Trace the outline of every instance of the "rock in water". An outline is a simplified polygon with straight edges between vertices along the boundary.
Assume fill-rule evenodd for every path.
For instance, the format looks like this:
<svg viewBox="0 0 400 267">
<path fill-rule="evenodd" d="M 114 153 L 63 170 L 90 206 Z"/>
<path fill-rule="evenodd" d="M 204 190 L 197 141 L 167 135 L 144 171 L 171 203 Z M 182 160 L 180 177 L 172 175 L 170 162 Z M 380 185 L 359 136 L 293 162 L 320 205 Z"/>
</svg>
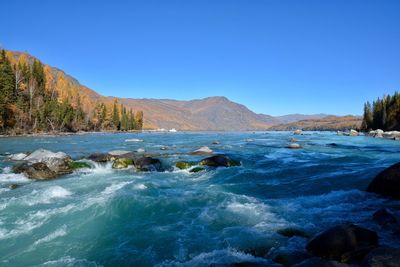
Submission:
<svg viewBox="0 0 400 267">
<path fill-rule="evenodd" d="M 190 154 L 195 155 L 201 155 L 212 154 L 213 152 L 209 147 L 205 146 L 204 146 L 200 148 L 190 153 Z"/>
<path fill-rule="evenodd" d="M 133 160 L 128 158 L 119 158 L 115 160 L 112 166 L 113 169 L 119 169 L 128 168 L 129 165 L 133 165 Z"/>
<path fill-rule="evenodd" d="M 129 151 L 121 150 L 113 150 L 115 151 L 111 151 L 107 153 L 113 157 L 118 158 L 132 158 L 134 156 L 133 152 Z"/>
<path fill-rule="evenodd" d="M 287 148 L 294 149 L 299 149 L 303 147 L 299 144 L 297 143 L 296 143 L 292 143 L 288 145 Z"/>
<path fill-rule="evenodd" d="M 24 173 L 28 178 L 32 179 L 41 180 L 45 180 L 52 179 L 57 177 L 57 173 L 51 170 L 45 163 L 41 162 L 36 162 L 38 163 L 34 163 L 31 165 L 27 165 L 27 167 L 24 171 Z"/>
<path fill-rule="evenodd" d="M 339 225 L 329 229 L 317 235 L 310 240 L 305 248 L 312 254 L 329 260 L 335 260 L 343 262 L 350 262 L 360 260 L 372 249 L 378 245 L 378 237 L 377 233 L 368 229 L 352 224 L 345 224 L 343 225 Z"/>
<path fill-rule="evenodd" d="M 349 135 L 352 136 L 358 136 L 359 134 L 356 130 L 352 129 L 351 128 Z"/>
<path fill-rule="evenodd" d="M 160 161 L 161 160 L 150 157 L 141 157 L 141 158 L 134 160 L 134 164 L 137 170 L 142 171 L 146 171 L 144 172 L 151 171 L 162 171 L 162 166 Z"/>
<path fill-rule="evenodd" d="M 231 159 L 224 155 L 216 155 L 204 159 L 200 161 L 200 165 L 212 167 L 226 167 L 239 166 L 240 164 L 240 163 Z"/>
<path fill-rule="evenodd" d="M 23 153 L 16 153 L 18 154 L 14 154 L 8 157 L 11 160 L 15 161 L 19 161 L 24 160 L 27 156 L 27 154 Z"/>
<path fill-rule="evenodd" d="M 296 135 L 301 135 L 302 134 L 302 130 L 298 129 L 294 131 L 293 134 Z"/>
<path fill-rule="evenodd" d="M 375 193 L 383 196 L 390 197 L 397 199 L 400 199 L 400 163 L 397 163 L 384 170 L 375 177 L 372 181 L 367 188 L 367 192 Z"/>
<path fill-rule="evenodd" d="M 47 167 L 58 175 L 60 175 L 72 173 L 72 168 L 71 170 L 70 164 L 72 161 L 70 157 L 66 154 L 64 152 L 60 152 L 54 153 L 54 152 L 43 149 L 38 149 L 31 154 L 24 158 L 24 161 L 26 161 L 30 163 L 43 163 L 47 165 Z"/>
<path fill-rule="evenodd" d="M 400 249 L 396 248 L 385 248 L 381 247 L 383 248 L 377 248 L 373 250 L 366 256 L 362 262 L 361 267 L 396 267 L 400 266 Z"/>
<path fill-rule="evenodd" d="M 397 223 L 397 220 L 395 216 L 386 210 L 387 209 L 381 208 L 383 209 L 380 209 L 373 214 L 373 221 L 380 225 L 394 224 Z"/>
<path fill-rule="evenodd" d="M 110 161 L 110 160 L 114 157 L 109 154 L 100 153 L 96 153 L 91 155 L 87 158 L 90 160 L 95 161 L 93 162 L 98 162 L 102 163 Z"/>
<path fill-rule="evenodd" d="M 191 167 L 195 165 L 196 164 L 194 164 L 190 162 L 189 162 L 179 161 L 181 162 L 177 162 L 175 166 L 178 168 L 182 170 L 191 168 Z"/>
</svg>

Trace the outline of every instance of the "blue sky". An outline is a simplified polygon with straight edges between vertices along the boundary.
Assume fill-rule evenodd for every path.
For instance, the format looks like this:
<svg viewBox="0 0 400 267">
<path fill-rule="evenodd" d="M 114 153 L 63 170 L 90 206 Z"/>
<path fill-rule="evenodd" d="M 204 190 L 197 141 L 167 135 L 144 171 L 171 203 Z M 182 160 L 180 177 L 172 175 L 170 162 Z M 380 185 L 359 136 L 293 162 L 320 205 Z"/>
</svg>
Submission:
<svg viewBox="0 0 400 267">
<path fill-rule="evenodd" d="M 82 83 L 104 95 L 138 98 L 168 98 L 184 100 L 217 95 L 224 95 L 232 100 L 246 105 L 256 112 L 274 115 L 297 113 L 362 114 L 362 103 L 400 89 L 400 1 L 337 0 L 303 1 L 273 0 L 204 0 L 82 1 L 66 0 L 50 1 L 6 0 L 1 2 L 0 31 L 0 44 L 7 49 L 29 52 L 46 63 L 64 70 Z"/>
</svg>

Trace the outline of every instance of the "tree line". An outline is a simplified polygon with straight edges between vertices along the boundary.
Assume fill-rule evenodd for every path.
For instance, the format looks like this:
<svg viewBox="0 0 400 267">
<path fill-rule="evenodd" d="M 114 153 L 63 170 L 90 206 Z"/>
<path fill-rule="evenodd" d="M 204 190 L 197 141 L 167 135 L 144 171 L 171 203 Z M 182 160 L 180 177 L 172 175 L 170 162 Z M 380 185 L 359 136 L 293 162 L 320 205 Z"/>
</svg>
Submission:
<svg viewBox="0 0 400 267">
<path fill-rule="evenodd" d="M 365 131 L 372 130 L 380 129 L 385 131 L 400 130 L 400 95 L 397 91 L 392 95 L 386 95 L 381 99 L 379 98 L 371 104 L 369 101 L 364 104 L 364 112 L 362 124 L 361 129 Z"/>
<path fill-rule="evenodd" d="M 15 134 L 38 132 L 66 132 L 116 130 L 120 131 L 141 130 L 143 126 L 143 111 L 138 111 L 134 113 L 132 109 L 128 110 L 115 99 L 112 108 L 101 102 L 96 104 L 94 108 L 83 105 L 81 95 L 69 95 L 61 97 L 57 88 L 61 78 L 56 75 L 53 69 L 44 65 L 37 59 L 30 60 L 22 56 L 13 64 L 5 50 L 1 50 L 0 57 L 0 132 Z"/>
</svg>

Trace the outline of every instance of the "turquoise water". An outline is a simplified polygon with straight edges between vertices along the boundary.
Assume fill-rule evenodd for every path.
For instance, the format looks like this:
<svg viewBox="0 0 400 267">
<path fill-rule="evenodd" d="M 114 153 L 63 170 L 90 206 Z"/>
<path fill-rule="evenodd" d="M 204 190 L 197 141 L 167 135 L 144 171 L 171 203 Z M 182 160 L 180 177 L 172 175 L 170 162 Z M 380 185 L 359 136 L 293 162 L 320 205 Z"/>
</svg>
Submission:
<svg viewBox="0 0 400 267">
<path fill-rule="evenodd" d="M 355 222 L 377 230 L 377 226 L 371 222 L 371 215 L 380 207 L 384 206 L 399 211 L 400 203 L 382 199 L 363 191 L 374 176 L 385 167 L 400 161 L 400 142 L 364 137 L 337 136 L 333 133 L 309 132 L 295 138 L 305 147 L 297 151 L 284 148 L 294 136 L 290 133 L 280 132 L 258 133 L 154 133 L 124 134 L 92 134 L 71 136 L 0 138 L 0 266 L 207 266 L 213 263 L 224 264 L 247 261 L 269 264 L 269 260 L 254 257 L 245 252 L 254 249 L 303 248 L 307 240 L 299 237 L 289 238 L 280 236 L 276 231 L 286 227 L 299 227 L 312 234 L 341 222 Z M 42 148 L 54 151 L 63 151 L 77 159 L 95 152 L 106 152 L 117 149 L 128 150 L 145 149 L 147 153 L 163 154 L 158 156 L 167 170 L 159 173 L 137 173 L 133 169 L 121 170 L 112 170 L 110 165 L 97 164 L 95 169 L 82 170 L 51 181 L 37 182 L 26 179 L 23 175 L 11 173 L 10 167 L 14 164 L 7 160 L 7 154 L 31 151 Z M 216 152 L 226 154 L 241 161 L 241 167 L 223 168 L 197 173 L 177 170 L 172 167 L 178 160 L 199 160 L 202 156 L 191 156 L 187 153 L 202 146 L 208 146 Z M 399 246 L 387 233 L 380 231 L 381 243 Z M 6 186 L 15 183 L 23 185 L 12 191 Z M 131 143 L 124 140 L 134 138 L 143 139 L 143 142 Z M 212 145 L 213 140 L 218 140 L 220 144 Z"/>
</svg>

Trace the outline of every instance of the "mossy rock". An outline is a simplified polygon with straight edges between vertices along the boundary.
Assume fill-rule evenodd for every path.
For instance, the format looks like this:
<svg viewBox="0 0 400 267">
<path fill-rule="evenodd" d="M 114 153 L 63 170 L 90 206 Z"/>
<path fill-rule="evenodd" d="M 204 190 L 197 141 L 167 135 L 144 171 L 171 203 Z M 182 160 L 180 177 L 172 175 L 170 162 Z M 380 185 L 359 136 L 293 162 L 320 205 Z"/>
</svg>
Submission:
<svg viewBox="0 0 400 267">
<path fill-rule="evenodd" d="M 194 173 L 201 172 L 199 171 L 203 171 L 206 169 L 202 167 L 195 167 L 189 170 L 191 171 L 188 172 Z"/>
<path fill-rule="evenodd" d="M 200 161 L 200 165 L 212 167 L 229 167 L 240 166 L 240 162 L 232 159 L 224 155 L 215 155 L 204 159 Z"/>
<path fill-rule="evenodd" d="M 179 161 L 181 162 L 177 162 L 175 166 L 178 168 L 182 170 L 191 168 L 191 167 L 195 165 L 195 163 L 189 162 Z"/>
<path fill-rule="evenodd" d="M 69 163 L 70 168 L 73 170 L 85 168 L 92 168 L 92 167 L 89 163 L 82 161 L 73 161 Z"/>
<path fill-rule="evenodd" d="M 115 160 L 112 166 L 113 169 L 119 169 L 128 168 L 129 165 L 133 165 L 133 161 L 132 159 L 124 158 L 120 158 Z"/>
</svg>

